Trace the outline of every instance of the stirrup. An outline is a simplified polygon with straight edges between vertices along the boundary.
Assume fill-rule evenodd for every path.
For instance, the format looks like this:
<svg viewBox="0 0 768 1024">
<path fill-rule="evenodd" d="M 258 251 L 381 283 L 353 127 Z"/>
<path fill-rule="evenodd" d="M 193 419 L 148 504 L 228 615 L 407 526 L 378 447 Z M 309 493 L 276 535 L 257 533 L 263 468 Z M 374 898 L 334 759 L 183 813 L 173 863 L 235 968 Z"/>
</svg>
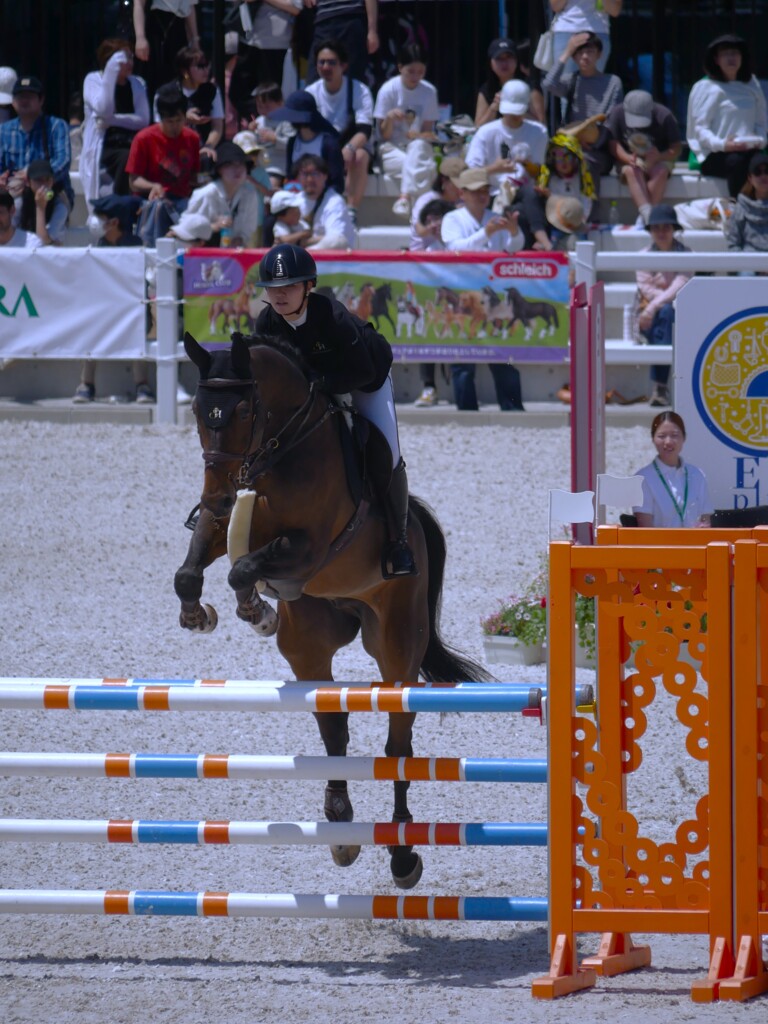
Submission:
<svg viewBox="0 0 768 1024">
<path fill-rule="evenodd" d="M 401 540 L 388 543 L 385 547 L 382 554 L 382 575 L 384 579 L 391 579 L 403 576 L 415 576 L 419 574 L 414 557 L 407 543 Z"/>
<path fill-rule="evenodd" d="M 184 527 L 194 532 L 200 517 L 201 504 L 197 504 L 190 512 L 184 524 Z"/>
</svg>

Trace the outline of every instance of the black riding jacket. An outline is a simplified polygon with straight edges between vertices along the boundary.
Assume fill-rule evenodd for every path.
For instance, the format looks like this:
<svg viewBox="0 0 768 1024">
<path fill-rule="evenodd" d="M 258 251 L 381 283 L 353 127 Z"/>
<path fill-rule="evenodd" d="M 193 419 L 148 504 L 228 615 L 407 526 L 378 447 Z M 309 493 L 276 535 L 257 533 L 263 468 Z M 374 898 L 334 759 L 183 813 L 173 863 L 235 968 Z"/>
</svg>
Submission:
<svg viewBox="0 0 768 1024">
<path fill-rule="evenodd" d="M 369 324 L 351 313 L 337 300 L 326 296 L 309 293 L 306 322 L 295 329 L 269 306 L 263 309 L 256 320 L 255 334 L 276 336 L 289 342 L 297 347 L 315 375 L 322 380 L 322 387 L 331 393 L 339 394 L 357 390 L 371 393 L 377 391 L 385 382 L 393 360 L 391 347 L 387 340 Z"/>
</svg>

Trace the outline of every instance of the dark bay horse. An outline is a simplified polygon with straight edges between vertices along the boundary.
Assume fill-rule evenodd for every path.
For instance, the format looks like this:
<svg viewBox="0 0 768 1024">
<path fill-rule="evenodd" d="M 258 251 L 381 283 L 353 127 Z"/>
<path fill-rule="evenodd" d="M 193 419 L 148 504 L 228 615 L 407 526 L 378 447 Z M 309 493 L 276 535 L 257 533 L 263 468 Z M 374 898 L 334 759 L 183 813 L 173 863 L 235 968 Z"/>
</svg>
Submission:
<svg viewBox="0 0 768 1024">
<path fill-rule="evenodd" d="M 430 508 L 411 496 L 408 538 L 421 575 L 382 580 L 380 552 L 388 534 L 384 514 L 374 499 L 368 514 L 352 499 L 346 478 L 337 407 L 329 396 L 310 384 L 297 352 L 282 342 L 233 336 L 231 350 L 209 353 L 187 334 L 184 346 L 201 373 L 193 405 L 205 462 L 201 511 L 186 558 L 175 577 L 175 590 L 181 601 L 181 626 L 204 632 L 215 626 L 215 612 L 201 605 L 204 569 L 227 551 L 227 528 L 231 518 L 233 534 L 246 507 L 245 543 L 228 576 L 237 598 L 237 614 L 264 636 L 276 632 L 277 646 L 299 681 L 331 681 L 333 655 L 360 633 L 365 650 L 376 660 L 383 681 L 451 682 L 490 679 L 484 669 L 449 648 L 440 637 L 438 621 L 446 553 L 444 536 Z M 345 755 L 348 741 L 348 713 L 319 713 L 315 715 L 327 755 Z M 385 753 L 391 757 L 412 756 L 413 713 L 390 713 Z M 422 862 L 411 846 L 390 847 L 392 876 L 400 888 L 412 888 L 421 876 Z M 345 781 L 330 780 L 324 794 L 327 820 L 352 821 L 353 813 Z M 394 782 L 394 821 L 412 821 L 406 798 L 409 782 Z M 343 866 L 354 862 L 360 847 L 331 847 L 335 862 Z M 278 599 L 277 616 L 258 591 Z"/>
</svg>

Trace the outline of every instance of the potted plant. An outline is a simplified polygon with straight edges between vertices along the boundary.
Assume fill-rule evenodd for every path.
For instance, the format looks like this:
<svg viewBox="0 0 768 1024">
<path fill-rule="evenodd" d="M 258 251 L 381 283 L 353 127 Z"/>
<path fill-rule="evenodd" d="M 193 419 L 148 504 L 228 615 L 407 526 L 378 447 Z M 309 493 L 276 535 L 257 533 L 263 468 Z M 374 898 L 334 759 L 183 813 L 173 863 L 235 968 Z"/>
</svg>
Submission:
<svg viewBox="0 0 768 1024">
<path fill-rule="evenodd" d="M 548 567 L 546 557 L 542 557 L 540 570 L 521 596 L 512 596 L 501 602 L 497 610 L 481 621 L 484 648 L 488 661 L 530 665 L 546 661 L 547 629 L 547 587 Z M 595 668 L 595 599 L 577 593 L 575 603 L 576 647 L 576 667 Z"/>
</svg>

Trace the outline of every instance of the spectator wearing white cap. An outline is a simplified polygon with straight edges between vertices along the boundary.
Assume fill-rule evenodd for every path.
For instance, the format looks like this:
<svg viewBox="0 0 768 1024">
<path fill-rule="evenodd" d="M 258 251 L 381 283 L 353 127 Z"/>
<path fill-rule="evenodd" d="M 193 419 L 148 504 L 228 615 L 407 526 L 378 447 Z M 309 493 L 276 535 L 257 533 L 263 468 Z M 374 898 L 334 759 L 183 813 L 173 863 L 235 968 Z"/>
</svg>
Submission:
<svg viewBox="0 0 768 1024">
<path fill-rule="evenodd" d="M 622 103 L 613 108 L 604 125 L 609 141 L 609 149 L 617 165 L 619 176 L 626 182 L 643 224 L 647 224 L 651 208 L 662 202 L 669 177 L 682 148 L 681 132 L 673 113 L 666 107 L 654 101 L 650 93 L 642 90 L 633 90 L 626 95 Z"/>
<path fill-rule="evenodd" d="M 12 67 L 6 66 L 0 66 L 0 125 L 15 116 L 12 104 L 12 90 L 17 78 L 16 72 Z"/>
<path fill-rule="evenodd" d="M 272 239 L 265 238 L 265 245 L 284 243 L 304 246 L 313 233 L 301 216 L 303 201 L 303 196 L 300 191 L 288 190 L 277 190 L 270 199 L 270 212 L 273 218 L 272 230 Z"/>
<path fill-rule="evenodd" d="M 477 128 L 500 117 L 499 107 L 502 87 L 513 79 L 526 80 L 520 68 L 517 47 L 513 40 L 506 38 L 499 38 L 492 41 L 488 48 L 489 69 L 487 77 L 478 90 L 474 122 Z M 546 110 L 543 95 L 540 89 L 532 87 L 528 118 L 542 123 L 546 123 Z"/>
<path fill-rule="evenodd" d="M 522 81 L 513 79 L 502 87 L 499 105 L 500 118 L 480 127 L 471 140 L 466 156 L 467 165 L 471 168 L 484 168 L 488 174 L 492 195 L 498 194 L 505 182 L 514 190 L 531 181 L 531 171 L 525 167 L 525 163 L 539 166 L 544 162 L 548 137 L 547 129 L 541 124 L 526 118 L 530 102 L 530 87 Z M 520 161 L 520 154 L 524 155 L 524 161 Z"/>
<path fill-rule="evenodd" d="M 393 205 L 393 211 L 397 216 L 409 217 L 413 200 L 428 189 L 436 168 L 432 146 L 435 137 L 433 130 L 439 114 L 437 90 L 434 85 L 424 80 L 426 64 L 422 49 L 416 44 L 408 44 L 400 50 L 397 57 L 399 74 L 385 82 L 377 94 L 374 111 L 378 133 L 381 140 L 380 152 L 385 173 L 400 178 L 400 195 Z"/>
</svg>

